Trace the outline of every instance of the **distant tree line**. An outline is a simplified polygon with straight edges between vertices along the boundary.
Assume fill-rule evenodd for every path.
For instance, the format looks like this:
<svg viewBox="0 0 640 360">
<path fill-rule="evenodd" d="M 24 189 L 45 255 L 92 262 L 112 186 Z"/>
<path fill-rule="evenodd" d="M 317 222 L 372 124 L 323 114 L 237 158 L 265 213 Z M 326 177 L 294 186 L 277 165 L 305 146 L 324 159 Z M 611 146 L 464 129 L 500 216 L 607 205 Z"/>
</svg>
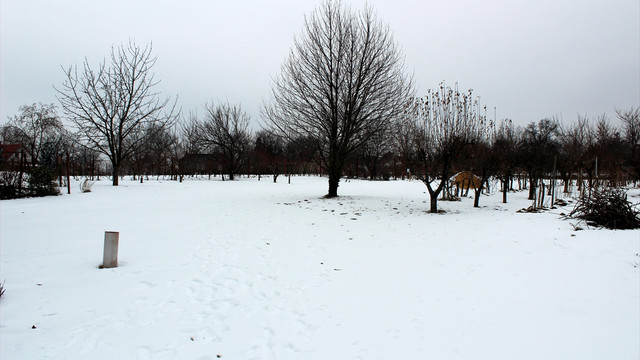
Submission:
<svg viewBox="0 0 640 360">
<path fill-rule="evenodd" d="M 498 180 L 506 203 L 508 192 L 515 189 L 528 189 L 530 199 L 536 198 L 540 185 L 549 186 L 549 180 L 555 176 L 562 192 L 585 191 L 597 184 L 613 187 L 637 183 L 640 179 L 640 108 L 618 110 L 615 124 L 604 116 L 589 118 L 580 115 L 573 123 L 563 124 L 556 118 L 547 118 L 523 127 L 515 126 L 511 120 L 496 122 L 487 118 L 484 109 L 472 99 L 470 93 L 461 94 L 443 85 L 437 92 L 452 99 L 424 98 L 414 99 L 405 112 L 389 123 L 386 131 L 370 139 L 345 159 L 341 177 L 381 180 L 415 178 L 424 182 L 432 198 L 446 198 L 455 192 L 455 182 L 450 181 L 453 175 L 463 171 L 470 172 L 481 179 L 481 187 L 470 187 L 479 194 L 489 185 L 489 178 Z M 194 176 L 218 176 L 231 180 L 240 175 L 271 176 L 274 182 L 282 175 L 326 175 L 314 138 L 303 136 L 288 139 L 266 128 L 253 133 L 250 129 L 248 115 L 238 106 L 223 104 L 205 106 L 208 110 L 202 118 L 192 115 L 170 127 L 159 129 L 147 127 L 138 136 L 146 137 L 145 146 L 136 148 L 120 165 L 120 177 L 125 175 L 141 180 L 160 175 L 177 181 Z M 97 150 L 80 141 L 77 135 L 64 126 L 53 104 L 22 105 L 19 112 L 0 128 L 2 159 L 1 183 L 4 191 L 28 190 L 28 174 L 36 167 L 46 168 L 51 180 L 63 185 L 65 176 L 94 178 L 113 175 L 109 160 Z M 469 113 L 453 115 L 434 114 L 431 101 L 450 103 L 462 110 L 471 101 Z M 435 109 L 442 112 L 453 109 Z"/>
</svg>

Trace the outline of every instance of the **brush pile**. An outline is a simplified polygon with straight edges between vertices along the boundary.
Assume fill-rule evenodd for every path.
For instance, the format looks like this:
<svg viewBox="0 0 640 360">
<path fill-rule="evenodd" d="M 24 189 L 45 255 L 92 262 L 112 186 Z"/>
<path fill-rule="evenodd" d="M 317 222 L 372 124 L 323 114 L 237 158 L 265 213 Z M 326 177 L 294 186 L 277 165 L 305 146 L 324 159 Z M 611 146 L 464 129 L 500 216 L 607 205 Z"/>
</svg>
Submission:
<svg viewBox="0 0 640 360">
<path fill-rule="evenodd" d="M 637 206 L 628 201 L 626 192 L 622 189 L 612 188 L 594 191 L 589 196 L 585 196 L 579 200 L 575 208 L 569 215 L 569 217 L 582 219 L 586 221 L 588 225 L 604 227 L 610 229 L 633 229 L 640 228 L 640 211 L 637 210 Z"/>
</svg>

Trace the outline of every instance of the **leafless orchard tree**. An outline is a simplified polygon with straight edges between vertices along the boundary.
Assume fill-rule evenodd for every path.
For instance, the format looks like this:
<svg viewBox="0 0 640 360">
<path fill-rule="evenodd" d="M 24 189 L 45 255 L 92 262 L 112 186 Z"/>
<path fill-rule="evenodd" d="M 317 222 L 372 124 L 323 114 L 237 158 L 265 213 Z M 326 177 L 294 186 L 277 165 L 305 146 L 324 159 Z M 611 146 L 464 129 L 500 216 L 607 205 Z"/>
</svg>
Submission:
<svg viewBox="0 0 640 360">
<path fill-rule="evenodd" d="M 529 200 L 537 200 L 537 189 L 546 174 L 551 173 L 553 166 L 553 159 L 558 153 L 560 146 L 559 137 L 559 119 L 555 117 L 549 118 L 541 119 L 538 123 L 532 122 L 527 125 L 523 130 L 521 141 L 519 148 L 521 154 L 522 166 L 528 175 L 529 181 Z"/>
<path fill-rule="evenodd" d="M 385 129 L 390 121 L 401 113 L 407 100 L 413 93 L 412 81 L 405 75 L 403 55 L 393 39 L 390 29 L 377 19 L 370 7 L 360 11 L 353 11 L 339 2 L 327 0 L 306 18 L 302 35 L 295 39 L 293 48 L 282 66 L 280 75 L 272 81 L 272 103 L 262 108 L 262 116 L 271 126 L 290 139 L 308 137 L 313 139 L 319 152 L 322 166 L 329 176 L 329 186 L 328 197 L 335 197 L 346 158 L 374 135 Z"/>
<path fill-rule="evenodd" d="M 234 180 L 234 177 L 244 164 L 246 154 L 250 146 L 252 134 L 249 128 L 250 116 L 238 105 L 231 105 L 227 103 L 223 103 L 216 105 L 212 103 L 205 105 L 205 117 L 202 123 L 199 124 L 199 142 L 203 144 L 208 150 L 215 153 L 223 163 L 225 170 L 228 175 L 229 180 Z"/>
<path fill-rule="evenodd" d="M 161 175 L 174 175 L 174 162 L 177 160 L 175 155 L 178 139 L 177 135 L 169 128 L 164 127 L 160 128 L 153 125 L 144 129 L 141 135 L 147 137 L 144 147 L 138 147 L 128 159 L 126 163 L 130 172 L 134 179 L 139 175 L 140 182 L 143 182 L 143 178 L 152 175 L 160 176 Z"/>
<path fill-rule="evenodd" d="M 253 150 L 253 155 L 256 159 L 257 163 L 256 166 L 259 170 L 261 174 L 264 170 L 273 175 L 273 182 L 276 183 L 278 177 L 285 169 L 285 155 L 284 157 L 285 145 L 284 140 L 277 134 L 271 131 L 263 129 L 258 132 L 255 137 L 255 146 Z"/>
<path fill-rule="evenodd" d="M 411 167 L 419 166 L 419 162 L 417 159 L 418 151 L 417 146 L 420 142 L 416 142 L 416 136 L 414 135 L 416 131 L 416 127 L 414 123 L 415 119 L 415 114 L 412 110 L 416 105 L 413 99 L 407 103 L 407 110 L 398 118 L 394 122 L 393 129 L 391 133 L 393 146 L 398 154 L 403 165 L 409 167 L 407 170 L 411 170 Z M 405 169 L 402 169 L 403 177 L 404 180 L 404 174 L 411 177 L 411 173 L 405 173 Z"/>
<path fill-rule="evenodd" d="M 181 151 L 185 155 L 203 154 L 203 145 L 200 141 L 199 131 L 200 123 L 199 125 L 198 114 L 195 112 L 190 112 L 188 118 L 184 119 L 180 121 L 178 127 Z"/>
<path fill-rule="evenodd" d="M 366 142 L 363 145 L 359 151 L 361 159 L 371 181 L 379 177 L 386 178 L 390 175 L 388 171 L 385 171 L 382 162 L 383 158 L 393 152 L 393 139 L 392 132 L 393 126 L 389 126 L 388 128 L 381 131 L 374 135 Z"/>
<path fill-rule="evenodd" d="M 499 155 L 495 148 L 497 141 L 497 135 L 498 131 L 495 122 L 481 117 L 477 125 L 477 136 L 469 148 L 470 153 L 466 161 L 470 167 L 472 173 L 480 178 L 479 184 L 474 187 L 474 207 L 478 208 L 481 195 L 484 190 L 489 191 L 489 179 L 498 173 L 498 162 L 500 159 Z"/>
<path fill-rule="evenodd" d="M 496 175 L 501 179 L 502 195 L 502 202 L 507 204 L 507 194 L 510 189 L 512 179 L 515 174 L 520 161 L 518 154 L 518 146 L 521 141 L 521 134 L 522 130 L 514 126 L 512 121 L 507 119 L 502 121 L 499 126 L 497 126 L 492 149 L 496 157 Z"/>
<path fill-rule="evenodd" d="M 624 138 L 628 150 L 624 161 L 627 169 L 626 172 L 630 174 L 635 181 L 640 180 L 640 107 L 639 107 L 622 110 L 616 110 L 616 113 L 619 120 L 622 121 Z"/>
<path fill-rule="evenodd" d="M 172 126 L 177 117 L 176 100 L 171 103 L 171 98 L 161 98 L 159 93 L 155 90 L 159 82 L 154 77 L 153 68 L 157 60 L 151 53 L 151 43 L 142 49 L 133 42 L 111 49 L 110 63 L 103 61 L 96 69 L 92 69 L 86 59 L 80 74 L 75 66 L 65 70 L 66 79 L 58 91 L 58 98 L 66 115 L 75 123 L 81 138 L 101 153 L 107 156 L 111 162 L 113 171 L 113 185 L 117 187 L 121 164 L 137 149 L 144 146 L 148 138 L 143 130 L 152 128 L 163 129 Z"/>
<path fill-rule="evenodd" d="M 579 115 L 574 123 L 559 127 L 559 131 L 560 135 L 559 168 L 560 175 L 564 183 L 564 193 L 570 193 L 570 187 L 573 181 L 574 176 L 579 191 L 583 191 L 583 177 L 585 173 L 593 173 L 593 166 L 591 165 L 593 158 L 592 151 L 596 142 L 595 137 L 595 131 L 588 117 Z"/>
<path fill-rule="evenodd" d="M 416 98 L 412 112 L 414 116 L 407 117 L 412 131 L 412 151 L 416 151 L 413 156 L 412 173 L 426 185 L 430 196 L 430 213 L 438 213 L 437 204 L 438 196 L 448 182 L 455 161 L 466 147 L 479 139 L 485 118 L 478 102 L 473 96 L 471 90 L 465 93 L 460 93 L 456 87 L 446 87 L 443 82 L 437 90 L 431 91 L 423 98 Z"/>
</svg>

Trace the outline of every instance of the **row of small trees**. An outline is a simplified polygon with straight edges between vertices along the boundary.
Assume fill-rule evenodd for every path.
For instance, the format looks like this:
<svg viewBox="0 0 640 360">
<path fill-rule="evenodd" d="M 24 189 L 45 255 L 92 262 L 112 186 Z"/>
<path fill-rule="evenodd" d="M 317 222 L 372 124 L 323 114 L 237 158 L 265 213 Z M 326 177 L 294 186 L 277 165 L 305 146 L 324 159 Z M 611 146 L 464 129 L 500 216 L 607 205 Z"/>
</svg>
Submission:
<svg viewBox="0 0 640 360">
<path fill-rule="evenodd" d="M 429 190 L 431 201 L 430 211 L 437 212 L 437 197 L 449 184 L 449 178 L 454 172 L 469 171 L 480 177 L 475 189 L 474 206 L 478 206 L 482 189 L 488 187 L 490 178 L 500 179 L 503 196 L 503 202 L 507 202 L 507 192 L 513 188 L 514 177 L 525 181 L 522 187 L 529 188 L 529 199 L 536 199 L 538 187 L 555 184 L 555 179 L 562 181 L 564 192 L 570 192 L 570 187 L 577 183 L 579 192 L 602 184 L 615 187 L 640 180 L 639 163 L 640 108 L 616 111 L 622 126 L 614 126 L 604 115 L 592 120 L 581 116 L 572 124 L 564 125 L 554 118 L 540 120 L 523 127 L 516 127 L 509 119 L 498 123 L 487 119 L 476 101 L 471 102 L 471 93 L 460 95 L 457 90 L 442 86 L 439 92 L 418 101 L 417 107 L 418 116 L 409 116 L 397 135 L 403 160 L 415 171 L 414 175 L 423 181 Z"/>
</svg>

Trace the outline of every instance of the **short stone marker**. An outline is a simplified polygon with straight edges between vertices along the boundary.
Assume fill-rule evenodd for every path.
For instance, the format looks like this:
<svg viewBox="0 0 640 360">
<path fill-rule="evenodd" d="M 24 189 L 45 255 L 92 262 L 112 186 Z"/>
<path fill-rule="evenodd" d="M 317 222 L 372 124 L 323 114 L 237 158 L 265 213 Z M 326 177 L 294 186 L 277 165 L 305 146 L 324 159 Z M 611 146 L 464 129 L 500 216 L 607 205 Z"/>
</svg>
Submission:
<svg viewBox="0 0 640 360">
<path fill-rule="evenodd" d="M 103 263 L 100 268 L 109 268 L 118 267 L 118 252 L 119 236 L 119 232 L 105 231 L 104 246 Z"/>
</svg>

